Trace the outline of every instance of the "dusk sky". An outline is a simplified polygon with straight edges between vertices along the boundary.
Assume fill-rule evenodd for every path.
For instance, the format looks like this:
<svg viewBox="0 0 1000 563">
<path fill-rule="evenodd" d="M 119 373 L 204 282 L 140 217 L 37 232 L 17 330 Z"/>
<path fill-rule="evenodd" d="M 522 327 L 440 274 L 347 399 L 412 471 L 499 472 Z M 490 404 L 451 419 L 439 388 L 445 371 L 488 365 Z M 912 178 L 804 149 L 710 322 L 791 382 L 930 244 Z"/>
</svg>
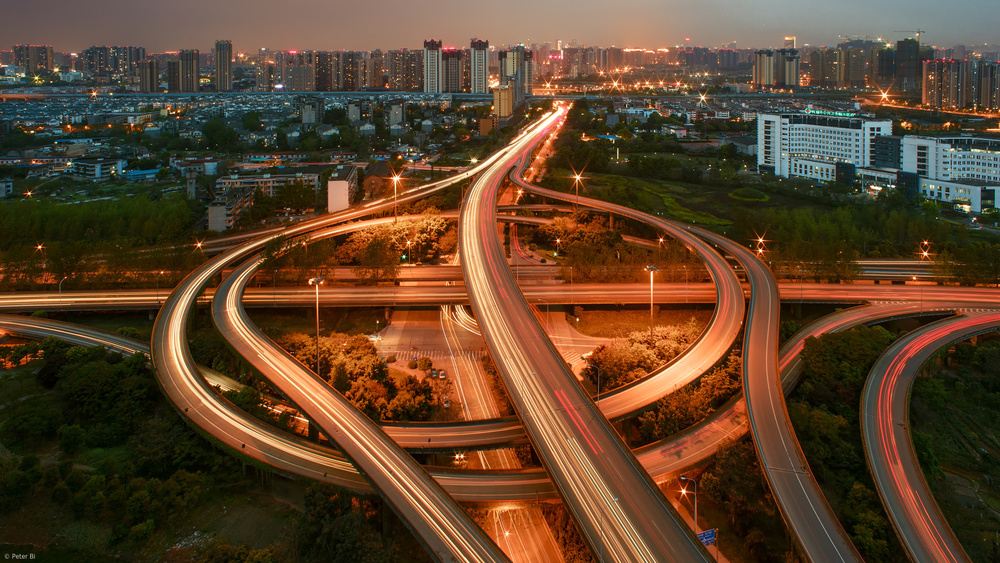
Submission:
<svg viewBox="0 0 1000 563">
<path fill-rule="evenodd" d="M 233 39 L 235 50 L 280 49 L 370 49 L 419 48 L 425 38 L 441 38 L 446 45 L 467 46 L 470 37 L 488 38 L 491 44 L 577 42 L 588 45 L 656 48 L 684 44 L 718 47 L 735 41 L 735 47 L 779 47 L 783 35 L 797 35 L 800 45 L 835 45 L 840 34 L 900 39 L 909 35 L 894 30 L 926 29 L 923 43 L 940 46 L 999 44 L 1000 36 L 996 23 L 997 0 L 967 0 L 954 7 L 940 0 L 702 0 L 683 2 L 675 0 L 512 0 L 476 3 L 454 0 L 348 2 L 324 0 L 176 0 L 31 0 L 6 3 L 3 9 L 5 49 L 16 43 L 50 43 L 59 51 L 78 51 L 92 45 L 123 44 L 143 46 L 152 52 L 187 48 L 210 49 L 216 39 Z"/>
</svg>

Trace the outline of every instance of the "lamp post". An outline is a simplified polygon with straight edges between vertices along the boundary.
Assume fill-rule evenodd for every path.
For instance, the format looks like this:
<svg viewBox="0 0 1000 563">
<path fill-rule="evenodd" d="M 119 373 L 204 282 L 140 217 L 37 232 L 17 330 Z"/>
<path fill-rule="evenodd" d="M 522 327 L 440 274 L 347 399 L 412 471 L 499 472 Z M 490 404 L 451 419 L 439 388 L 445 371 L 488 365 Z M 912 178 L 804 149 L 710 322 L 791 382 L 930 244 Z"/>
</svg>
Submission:
<svg viewBox="0 0 1000 563">
<path fill-rule="evenodd" d="M 62 302 L 62 291 L 61 287 L 63 282 L 67 277 L 68 276 L 63 276 L 58 285 L 59 297 L 59 301 Z"/>
<path fill-rule="evenodd" d="M 410 247 L 412 243 L 413 242 L 408 240 L 407 242 L 406 240 L 407 250 L 407 259 L 408 265 L 412 263 L 411 251 Z"/>
<path fill-rule="evenodd" d="M 156 302 L 158 307 L 159 305 L 159 298 L 158 285 L 160 276 L 165 272 L 162 270 L 157 273 L 156 280 Z"/>
<path fill-rule="evenodd" d="M 694 509 L 693 518 L 693 528 L 696 534 L 697 532 L 697 480 L 683 476 L 679 478 L 682 481 L 690 481 L 694 486 L 694 491 L 692 492 Z M 688 495 L 687 487 L 682 487 L 681 491 L 682 495 Z"/>
<path fill-rule="evenodd" d="M 683 266 L 683 267 L 685 275 L 685 303 L 688 303 L 688 270 L 686 265 Z"/>
<path fill-rule="evenodd" d="M 392 178 L 394 190 L 394 207 L 393 205 L 394 213 L 394 224 L 398 219 L 397 207 L 398 195 L 398 184 L 400 179 L 400 175 L 393 175 Z"/>
<path fill-rule="evenodd" d="M 655 272 L 659 271 L 658 267 L 654 265 L 647 265 L 646 269 L 650 274 L 650 339 L 652 342 L 653 338 L 654 312 L 654 284 L 653 286 Z"/>
<path fill-rule="evenodd" d="M 319 286 L 326 280 L 322 277 L 313 277 L 308 280 L 309 285 L 315 286 L 315 301 L 316 323 L 316 371 L 317 375 L 320 375 L 320 361 L 319 340 L 320 336 L 319 317 Z"/>
<path fill-rule="evenodd" d="M 574 203 L 574 214 L 577 210 L 577 206 L 579 201 L 579 187 L 582 182 L 582 176 L 578 173 L 574 175 L 574 184 L 576 191 L 576 199 Z"/>
<path fill-rule="evenodd" d="M 918 288 L 919 293 L 920 313 L 922 313 L 922 286 L 921 284 Z M 917 277 L 916 276 L 912 276 L 912 282 L 913 280 L 916 285 L 917 281 Z"/>
<path fill-rule="evenodd" d="M 591 363 L 587 365 L 591 365 L 597 372 L 597 395 L 595 401 L 599 409 L 600 393 L 600 370 L 599 365 Z"/>
</svg>

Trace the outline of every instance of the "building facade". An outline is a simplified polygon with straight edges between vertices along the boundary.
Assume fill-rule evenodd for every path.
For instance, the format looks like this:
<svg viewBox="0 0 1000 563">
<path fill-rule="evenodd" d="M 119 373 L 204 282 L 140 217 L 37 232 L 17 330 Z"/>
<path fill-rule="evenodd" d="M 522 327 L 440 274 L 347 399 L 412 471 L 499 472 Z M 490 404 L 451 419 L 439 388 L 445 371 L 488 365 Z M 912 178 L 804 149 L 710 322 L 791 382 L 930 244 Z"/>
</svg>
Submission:
<svg viewBox="0 0 1000 563">
<path fill-rule="evenodd" d="M 470 54 L 469 58 L 470 76 L 470 92 L 474 94 L 487 94 L 489 91 L 489 44 L 488 40 L 473 39 L 470 44 Z"/>
<path fill-rule="evenodd" d="M 860 117 L 849 113 L 812 111 L 797 113 L 761 113 L 758 117 L 758 170 L 771 172 L 780 177 L 801 177 L 826 182 L 833 182 L 838 180 L 838 162 L 843 174 L 844 164 L 856 167 L 869 167 L 871 163 L 876 137 L 892 134 L 892 120 Z"/>
<path fill-rule="evenodd" d="M 440 93 L 444 92 L 444 74 L 443 61 L 442 40 L 424 40 L 423 59 L 423 91 L 426 93 Z"/>
<path fill-rule="evenodd" d="M 233 77 L 233 50 L 232 41 L 228 40 L 217 40 L 215 44 L 215 59 L 216 71 L 215 78 L 216 88 L 218 92 L 227 92 L 232 91 Z"/>
<path fill-rule="evenodd" d="M 963 109 L 971 106 L 973 101 L 972 65 L 967 60 L 930 60 L 923 63 L 922 100 L 923 105 L 939 109 Z"/>
<path fill-rule="evenodd" d="M 26 73 L 31 74 L 48 71 L 52 71 L 54 67 L 53 47 L 50 45 L 33 45 L 22 44 L 13 46 L 13 57 L 15 66 L 23 67 Z"/>
<path fill-rule="evenodd" d="M 186 93 L 197 93 L 199 90 L 200 74 L 200 54 L 198 50 L 181 50 L 178 57 L 178 63 L 177 92 Z"/>
</svg>

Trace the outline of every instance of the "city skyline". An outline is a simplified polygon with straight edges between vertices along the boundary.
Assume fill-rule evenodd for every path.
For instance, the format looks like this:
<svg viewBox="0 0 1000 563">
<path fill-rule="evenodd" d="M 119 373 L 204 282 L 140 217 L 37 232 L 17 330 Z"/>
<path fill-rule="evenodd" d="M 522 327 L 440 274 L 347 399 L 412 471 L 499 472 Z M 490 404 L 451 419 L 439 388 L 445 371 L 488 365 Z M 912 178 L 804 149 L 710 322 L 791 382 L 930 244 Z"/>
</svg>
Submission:
<svg viewBox="0 0 1000 563">
<path fill-rule="evenodd" d="M 852 0 L 806 8 L 790 0 L 768 0 L 751 5 L 730 0 L 713 0 L 695 5 L 669 5 L 651 0 L 635 0 L 616 4 L 621 25 L 608 25 L 607 7 L 592 0 L 550 2 L 542 6 L 522 0 L 512 0 L 497 18 L 476 18 L 455 6 L 421 11 L 398 0 L 388 0 L 380 8 L 380 13 L 399 14 L 409 11 L 407 17 L 374 21 L 366 11 L 352 12 L 313 0 L 298 0 L 287 7 L 291 24 L 279 27 L 270 25 L 275 17 L 273 6 L 257 0 L 178 1 L 169 12 L 146 4 L 127 3 L 120 0 L 97 0 L 85 4 L 57 0 L 48 4 L 19 3 L 6 10 L 11 21 L 46 21 L 45 27 L 15 26 L 7 32 L 8 43 L 52 44 L 56 51 L 71 52 L 101 44 L 137 44 L 155 52 L 197 48 L 207 52 L 219 37 L 232 39 L 234 51 L 252 52 L 260 49 L 372 49 L 417 48 L 425 38 L 441 38 L 446 46 L 464 46 L 472 36 L 488 39 L 492 45 L 570 42 L 589 45 L 647 48 L 660 48 L 678 45 L 747 48 L 779 47 L 785 34 L 799 37 L 799 45 L 835 45 L 844 36 L 865 36 L 895 41 L 913 34 L 896 30 L 926 30 L 921 42 L 941 47 L 963 44 L 973 46 L 1000 43 L 1000 34 L 987 18 L 964 19 L 965 15 L 994 7 L 991 0 L 970 0 L 961 12 L 936 10 L 939 4 L 927 0 L 867 2 Z M 308 18 L 293 17 L 303 10 L 313 15 Z M 858 22 L 858 13 L 865 13 L 865 22 Z M 190 18 L 192 10 L 201 17 Z"/>
</svg>

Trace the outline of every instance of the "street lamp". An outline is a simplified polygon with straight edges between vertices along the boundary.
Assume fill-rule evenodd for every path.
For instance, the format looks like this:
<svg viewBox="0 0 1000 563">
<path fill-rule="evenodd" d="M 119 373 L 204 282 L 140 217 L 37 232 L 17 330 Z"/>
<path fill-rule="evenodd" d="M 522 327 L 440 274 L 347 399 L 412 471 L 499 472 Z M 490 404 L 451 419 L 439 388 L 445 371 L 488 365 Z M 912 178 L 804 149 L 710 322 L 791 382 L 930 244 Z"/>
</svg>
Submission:
<svg viewBox="0 0 1000 563">
<path fill-rule="evenodd" d="M 919 293 L 920 313 L 922 313 L 922 285 L 920 285 L 918 289 Z M 912 282 L 913 280 L 916 285 L 917 280 L 917 276 L 912 276 Z"/>
<path fill-rule="evenodd" d="M 693 519 L 693 528 L 696 534 L 697 532 L 697 480 L 683 476 L 679 478 L 682 481 L 690 481 L 694 486 L 694 491 L 691 493 L 693 497 L 694 510 Z M 682 495 L 688 495 L 687 487 L 682 487 L 681 491 Z"/>
<path fill-rule="evenodd" d="M 308 280 L 309 285 L 315 286 L 315 301 L 316 323 L 316 371 L 317 375 L 320 375 L 320 361 L 319 340 L 320 336 L 319 319 L 319 287 L 326 279 L 322 277 L 313 277 Z"/>
<path fill-rule="evenodd" d="M 599 365 L 592 363 L 588 365 L 594 368 L 597 372 L 597 396 L 595 401 L 599 409 L 600 393 L 600 370 Z"/>
<path fill-rule="evenodd" d="M 683 265 L 683 267 L 685 275 L 685 303 L 688 303 L 688 270 L 686 265 Z"/>
<path fill-rule="evenodd" d="M 558 256 L 561 249 L 561 239 L 559 238 L 557 238 L 556 243 L 557 243 L 557 247 L 556 256 Z"/>
<path fill-rule="evenodd" d="M 398 183 L 400 179 L 400 175 L 393 175 L 392 178 L 394 189 L 394 224 L 398 219 L 397 209 L 398 189 Z"/>
<path fill-rule="evenodd" d="M 406 241 L 407 249 L 407 258 L 408 264 L 412 263 L 412 260 L 410 247 L 412 243 L 412 241 L 408 240 Z"/>
<path fill-rule="evenodd" d="M 647 265 L 645 269 L 650 272 L 650 340 L 653 341 L 654 310 L 654 288 L 653 284 L 655 272 L 659 271 L 658 267 L 654 265 Z"/>
<path fill-rule="evenodd" d="M 574 211 L 575 213 L 579 200 L 579 187 L 582 182 L 582 177 L 578 172 L 573 176 L 574 180 L 574 184 L 576 191 L 576 200 L 574 203 Z"/>
<path fill-rule="evenodd" d="M 162 274 L 164 274 L 164 273 L 163 269 L 157 273 L 156 280 L 156 302 L 158 307 L 159 305 L 159 296 L 158 289 L 159 279 Z"/>
<path fill-rule="evenodd" d="M 67 277 L 68 276 L 63 276 L 58 285 L 59 297 L 60 302 L 62 302 L 62 291 L 61 287 L 63 282 Z"/>
</svg>

